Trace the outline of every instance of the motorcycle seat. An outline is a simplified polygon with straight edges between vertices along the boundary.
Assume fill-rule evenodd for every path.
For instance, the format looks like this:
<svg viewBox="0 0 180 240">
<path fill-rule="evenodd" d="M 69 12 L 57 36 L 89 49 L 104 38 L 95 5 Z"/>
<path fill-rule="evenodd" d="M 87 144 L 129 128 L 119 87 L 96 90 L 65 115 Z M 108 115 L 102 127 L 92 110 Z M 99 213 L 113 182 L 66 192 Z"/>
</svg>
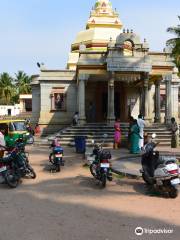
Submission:
<svg viewBox="0 0 180 240">
<path fill-rule="evenodd" d="M 59 152 L 63 153 L 63 148 L 59 146 L 57 146 L 53 148 L 53 152 Z"/>
<path fill-rule="evenodd" d="M 107 159 L 111 159 L 111 155 L 110 151 L 104 150 L 103 150 L 100 155 L 100 160 Z"/>
<path fill-rule="evenodd" d="M 159 156 L 158 163 L 159 164 L 165 164 L 172 163 L 176 163 L 176 157 L 174 156 Z"/>
</svg>

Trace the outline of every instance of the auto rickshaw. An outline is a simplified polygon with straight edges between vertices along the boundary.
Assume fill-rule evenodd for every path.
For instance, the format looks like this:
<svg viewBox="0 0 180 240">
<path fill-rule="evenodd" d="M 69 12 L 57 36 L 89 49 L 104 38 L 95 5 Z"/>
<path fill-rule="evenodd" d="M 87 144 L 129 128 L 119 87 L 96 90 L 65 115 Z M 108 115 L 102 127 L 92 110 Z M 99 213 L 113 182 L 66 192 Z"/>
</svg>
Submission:
<svg viewBox="0 0 180 240">
<path fill-rule="evenodd" d="M 26 122 L 25 120 L 11 120 L 7 119 L 9 120 L 0 120 L 0 129 L 4 129 L 5 135 L 5 141 L 9 136 L 13 137 L 14 141 L 20 138 L 23 138 L 24 142 L 29 143 L 29 144 L 33 143 L 34 138 L 33 137 L 28 131 L 27 129 Z"/>
</svg>

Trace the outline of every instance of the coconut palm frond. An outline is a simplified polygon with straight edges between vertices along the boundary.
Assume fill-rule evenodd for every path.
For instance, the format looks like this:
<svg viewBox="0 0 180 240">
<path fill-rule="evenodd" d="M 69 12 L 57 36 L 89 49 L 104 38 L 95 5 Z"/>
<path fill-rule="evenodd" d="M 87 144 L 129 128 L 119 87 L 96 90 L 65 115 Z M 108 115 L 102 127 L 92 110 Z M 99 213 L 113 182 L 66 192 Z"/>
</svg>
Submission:
<svg viewBox="0 0 180 240">
<path fill-rule="evenodd" d="M 176 35 L 176 37 L 168 40 L 166 43 L 166 44 L 171 46 L 172 48 L 172 56 L 174 59 L 174 61 L 180 72 L 180 25 L 175 26 L 177 27 L 169 27 L 167 30 L 168 32 Z M 180 20 L 180 16 L 178 16 L 179 21 Z"/>
<path fill-rule="evenodd" d="M 177 43 L 175 42 L 177 42 L 179 38 L 174 38 L 167 40 L 166 45 L 173 45 Z"/>
<path fill-rule="evenodd" d="M 169 27 L 167 30 L 167 32 L 172 33 L 180 37 L 180 26 L 176 27 Z"/>
<path fill-rule="evenodd" d="M 23 72 L 24 71 L 19 71 L 15 76 L 17 77 L 15 78 L 16 86 L 17 86 L 19 90 L 19 94 L 27 94 L 31 93 L 31 89 L 30 85 L 31 81 L 31 77 L 30 77 Z"/>
</svg>

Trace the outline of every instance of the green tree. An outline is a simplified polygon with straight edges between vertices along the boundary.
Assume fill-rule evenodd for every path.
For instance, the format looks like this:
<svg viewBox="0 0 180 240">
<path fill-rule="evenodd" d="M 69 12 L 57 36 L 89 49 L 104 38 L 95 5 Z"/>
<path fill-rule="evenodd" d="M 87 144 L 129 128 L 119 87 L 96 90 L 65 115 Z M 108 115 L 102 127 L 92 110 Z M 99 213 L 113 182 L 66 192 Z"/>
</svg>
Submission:
<svg viewBox="0 0 180 240">
<path fill-rule="evenodd" d="M 5 72 L 0 75 L 0 92 L 1 104 L 7 104 L 7 105 L 12 103 L 12 99 L 14 95 L 15 97 L 16 91 L 16 90 L 13 84 L 13 78 L 7 73 Z"/>
<path fill-rule="evenodd" d="M 167 42 L 167 46 L 168 45 L 172 47 L 172 55 L 179 70 L 180 73 L 180 26 L 179 24 L 175 27 L 169 27 L 167 30 L 167 32 L 172 33 L 176 35 L 176 37 L 168 40 Z M 178 17 L 180 21 L 180 16 L 178 16 Z"/>
<path fill-rule="evenodd" d="M 30 94 L 31 92 L 31 88 L 30 84 L 32 79 L 27 74 L 22 71 L 18 71 L 17 75 L 16 73 L 15 76 L 15 80 L 16 86 L 18 90 L 18 94 Z"/>
</svg>

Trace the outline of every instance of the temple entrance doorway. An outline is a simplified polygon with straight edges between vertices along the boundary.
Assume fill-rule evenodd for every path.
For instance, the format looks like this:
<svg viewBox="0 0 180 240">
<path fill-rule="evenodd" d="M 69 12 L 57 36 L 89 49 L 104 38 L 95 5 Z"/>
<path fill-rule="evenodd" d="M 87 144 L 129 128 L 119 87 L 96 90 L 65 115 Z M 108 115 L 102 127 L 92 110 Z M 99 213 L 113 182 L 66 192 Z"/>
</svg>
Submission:
<svg viewBox="0 0 180 240">
<path fill-rule="evenodd" d="M 86 86 L 86 119 L 88 123 L 105 123 L 107 122 L 108 106 L 108 85 L 107 81 L 101 81 L 97 82 L 88 82 Z M 114 91 L 114 103 L 115 117 L 120 118 L 121 123 L 122 122 L 127 122 L 128 120 L 127 96 L 126 92 L 127 93 L 125 84 L 121 82 L 115 82 Z"/>
</svg>

